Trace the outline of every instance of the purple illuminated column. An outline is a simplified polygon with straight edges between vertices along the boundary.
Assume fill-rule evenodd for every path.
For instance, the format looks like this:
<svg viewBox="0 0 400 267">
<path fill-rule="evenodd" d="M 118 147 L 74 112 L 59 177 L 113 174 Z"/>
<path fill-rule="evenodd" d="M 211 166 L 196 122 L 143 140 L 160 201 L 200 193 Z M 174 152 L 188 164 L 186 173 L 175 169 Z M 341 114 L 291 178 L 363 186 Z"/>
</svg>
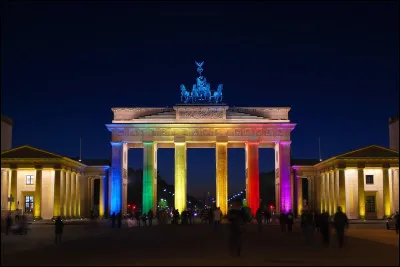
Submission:
<svg viewBox="0 0 400 267">
<path fill-rule="evenodd" d="M 279 179 L 279 191 L 280 203 L 279 207 L 283 212 L 287 212 L 293 208 L 292 203 L 291 188 L 292 186 L 290 182 L 290 147 L 291 141 L 282 141 L 275 144 L 276 162 L 278 171 Z"/>
</svg>

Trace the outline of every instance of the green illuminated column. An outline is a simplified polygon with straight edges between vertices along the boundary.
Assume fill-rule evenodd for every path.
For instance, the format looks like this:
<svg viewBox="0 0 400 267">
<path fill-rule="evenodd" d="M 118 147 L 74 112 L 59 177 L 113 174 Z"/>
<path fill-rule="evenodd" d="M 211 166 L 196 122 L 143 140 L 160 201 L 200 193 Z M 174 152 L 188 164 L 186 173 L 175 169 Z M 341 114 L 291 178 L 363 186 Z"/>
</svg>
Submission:
<svg viewBox="0 0 400 267">
<path fill-rule="evenodd" d="M 155 214 L 155 209 L 157 204 L 156 197 L 157 178 L 156 167 L 156 150 L 157 150 L 155 142 L 143 142 L 144 147 L 143 166 L 143 191 L 142 212 L 145 213 L 152 209 Z"/>
<path fill-rule="evenodd" d="M 175 209 L 177 209 L 181 212 L 186 209 L 187 187 L 187 181 L 186 158 L 186 142 L 175 142 L 175 194 Z"/>
<path fill-rule="evenodd" d="M 41 209 L 42 191 L 42 169 L 37 167 L 36 172 L 35 190 L 34 205 L 34 217 L 36 220 L 40 220 L 41 218 Z"/>
</svg>

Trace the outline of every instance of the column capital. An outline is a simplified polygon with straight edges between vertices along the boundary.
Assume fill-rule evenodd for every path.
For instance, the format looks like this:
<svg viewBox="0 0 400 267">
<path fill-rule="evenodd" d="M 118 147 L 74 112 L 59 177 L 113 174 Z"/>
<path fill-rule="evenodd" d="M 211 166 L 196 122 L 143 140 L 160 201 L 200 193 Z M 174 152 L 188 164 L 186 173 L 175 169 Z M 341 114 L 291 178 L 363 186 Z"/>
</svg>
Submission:
<svg viewBox="0 0 400 267">
<path fill-rule="evenodd" d="M 390 167 L 391 166 L 387 163 L 383 163 L 385 164 L 382 164 L 382 169 L 389 169 Z"/>
<path fill-rule="evenodd" d="M 361 163 L 359 164 L 357 164 L 357 168 L 358 170 L 365 169 L 365 164 Z"/>
<path fill-rule="evenodd" d="M 43 170 L 43 166 L 39 165 L 35 165 L 35 169 L 38 170 Z"/>
<path fill-rule="evenodd" d="M 180 143 L 185 143 L 186 139 L 185 141 L 185 136 L 175 136 L 174 138 L 174 142 L 175 144 Z"/>
<path fill-rule="evenodd" d="M 276 143 L 276 144 L 285 145 L 291 145 L 291 142 L 293 141 L 279 141 L 277 142 Z"/>
<path fill-rule="evenodd" d="M 122 146 L 122 142 L 111 142 L 109 143 L 113 146 Z"/>
</svg>

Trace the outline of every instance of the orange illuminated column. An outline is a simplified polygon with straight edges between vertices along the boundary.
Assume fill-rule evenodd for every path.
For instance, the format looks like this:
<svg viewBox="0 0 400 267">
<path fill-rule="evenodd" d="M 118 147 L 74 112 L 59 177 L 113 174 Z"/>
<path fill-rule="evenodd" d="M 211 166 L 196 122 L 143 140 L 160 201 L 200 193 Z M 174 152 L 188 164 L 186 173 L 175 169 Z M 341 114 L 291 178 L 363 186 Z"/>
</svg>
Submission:
<svg viewBox="0 0 400 267">
<path fill-rule="evenodd" d="M 251 210 L 252 215 L 254 216 L 259 207 L 260 202 L 259 195 L 259 167 L 258 146 L 258 142 L 247 142 L 246 145 L 246 198 L 248 205 Z"/>
<path fill-rule="evenodd" d="M 227 142 L 217 142 L 216 145 L 216 203 L 217 207 L 220 207 L 222 214 L 226 216 L 228 209 L 228 201 L 227 203 L 228 195 L 228 191 L 227 160 Z"/>
</svg>

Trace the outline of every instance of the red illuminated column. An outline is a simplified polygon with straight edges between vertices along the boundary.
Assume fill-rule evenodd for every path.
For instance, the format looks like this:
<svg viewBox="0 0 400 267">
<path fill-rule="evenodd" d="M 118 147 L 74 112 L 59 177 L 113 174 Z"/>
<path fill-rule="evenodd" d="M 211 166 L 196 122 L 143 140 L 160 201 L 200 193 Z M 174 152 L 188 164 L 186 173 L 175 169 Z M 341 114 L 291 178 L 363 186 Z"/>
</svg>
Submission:
<svg viewBox="0 0 400 267">
<path fill-rule="evenodd" d="M 246 145 L 246 197 L 247 203 L 250 209 L 253 216 L 254 216 L 256 212 L 259 207 L 260 202 L 259 197 L 259 167 L 258 146 L 258 142 L 247 142 Z"/>
</svg>

